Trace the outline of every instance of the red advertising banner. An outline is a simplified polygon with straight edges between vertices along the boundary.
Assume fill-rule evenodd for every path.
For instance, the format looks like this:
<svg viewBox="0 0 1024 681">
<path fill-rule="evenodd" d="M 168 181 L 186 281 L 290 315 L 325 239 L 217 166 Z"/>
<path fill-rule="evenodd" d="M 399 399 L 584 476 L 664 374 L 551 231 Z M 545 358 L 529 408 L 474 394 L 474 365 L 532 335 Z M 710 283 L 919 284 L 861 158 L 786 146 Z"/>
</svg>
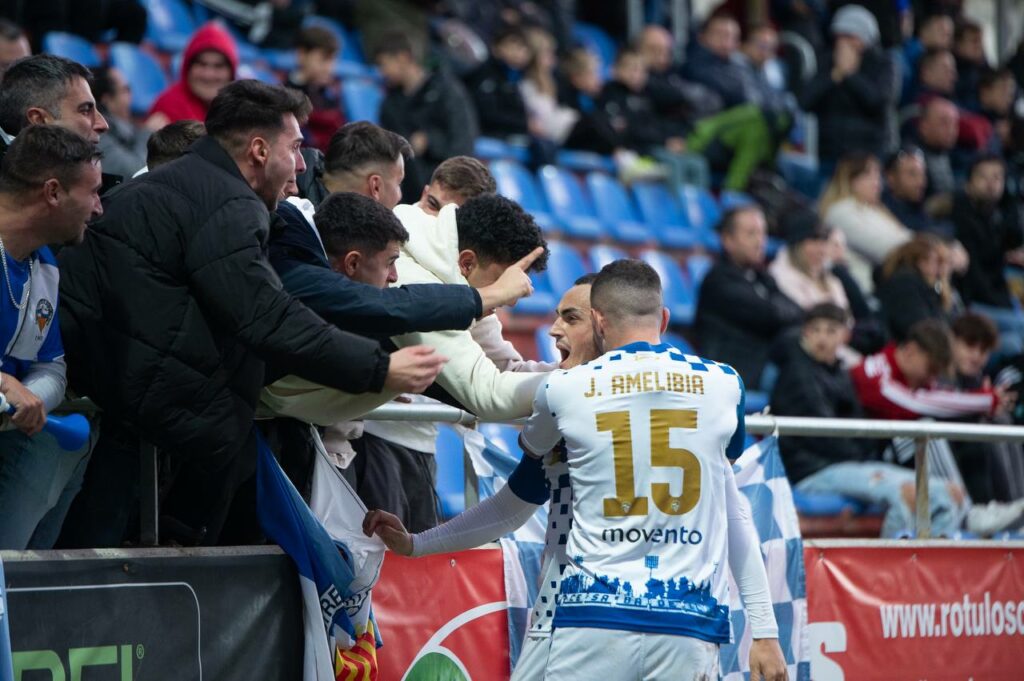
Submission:
<svg viewBox="0 0 1024 681">
<path fill-rule="evenodd" d="M 1024 680 L 1024 544 L 988 542 L 889 542 L 811 541 L 804 543 L 812 681 L 1012 681 Z"/>
<path fill-rule="evenodd" d="M 381 681 L 498 681 L 509 678 L 509 635 L 501 548 L 488 548 L 412 559 L 387 553 L 380 580 L 373 590 L 373 608 L 385 645 L 377 651 Z"/>
</svg>

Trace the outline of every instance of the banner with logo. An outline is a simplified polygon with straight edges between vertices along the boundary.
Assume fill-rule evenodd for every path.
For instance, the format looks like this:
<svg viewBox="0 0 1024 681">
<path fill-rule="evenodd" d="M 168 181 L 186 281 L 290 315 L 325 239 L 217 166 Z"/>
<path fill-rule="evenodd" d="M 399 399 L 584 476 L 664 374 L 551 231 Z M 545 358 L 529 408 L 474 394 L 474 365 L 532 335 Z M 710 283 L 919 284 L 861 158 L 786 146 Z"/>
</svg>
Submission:
<svg viewBox="0 0 1024 681">
<path fill-rule="evenodd" d="M 813 681 L 968 680 L 1017 681 L 1024 673 L 1024 542 L 897 542 L 808 541 L 805 545 L 811 672 Z"/>
<path fill-rule="evenodd" d="M 274 546 L 225 549 L 174 549 L 12 553 L 4 554 L 14 678 L 37 681 L 81 680 L 96 681 L 212 681 L 293 680 L 302 678 L 303 630 L 299 587 L 292 561 Z"/>
<path fill-rule="evenodd" d="M 380 681 L 497 681 L 509 678 L 509 640 L 502 551 L 498 547 L 415 558 L 405 558 L 392 553 L 387 553 L 379 581 L 374 589 L 374 609 L 384 643 L 378 654 Z"/>
</svg>

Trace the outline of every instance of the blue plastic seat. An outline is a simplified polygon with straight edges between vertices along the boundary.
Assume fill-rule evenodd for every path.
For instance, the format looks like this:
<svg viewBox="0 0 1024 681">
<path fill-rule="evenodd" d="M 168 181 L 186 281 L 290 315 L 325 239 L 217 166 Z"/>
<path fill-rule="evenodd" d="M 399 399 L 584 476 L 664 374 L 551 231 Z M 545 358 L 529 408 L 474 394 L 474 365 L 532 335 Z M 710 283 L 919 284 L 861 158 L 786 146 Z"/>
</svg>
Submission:
<svg viewBox="0 0 1024 681">
<path fill-rule="evenodd" d="M 102 62 L 99 55 L 90 42 L 84 38 L 74 34 L 61 32 L 49 32 L 43 38 L 43 48 L 44 52 L 69 59 L 90 68 L 99 67 Z"/>
<path fill-rule="evenodd" d="M 551 290 L 545 273 L 531 273 L 529 275 L 534 287 L 534 293 L 529 297 L 520 299 L 512 309 L 514 313 L 522 315 L 541 316 L 549 315 L 556 308 L 557 300 Z"/>
<path fill-rule="evenodd" d="M 836 494 L 810 494 L 801 492 L 794 486 L 792 492 L 794 503 L 799 514 L 814 517 L 838 515 L 844 513 L 857 513 L 862 507 L 860 503 L 852 499 Z"/>
<path fill-rule="evenodd" d="M 689 224 L 695 232 L 698 240 L 702 246 L 716 252 L 720 250 L 720 245 L 716 228 L 721 216 L 721 210 L 712 195 L 704 188 L 693 185 L 684 185 L 679 190 L 678 194 L 689 221 Z"/>
<path fill-rule="evenodd" d="M 533 216 L 537 224 L 546 235 L 560 232 L 562 228 L 561 224 L 551 213 L 534 177 L 526 168 L 516 161 L 505 159 L 492 161 L 489 167 L 496 182 L 498 193 L 518 203 Z"/>
<path fill-rule="evenodd" d="M 247 64 L 241 64 L 238 70 L 238 79 L 254 79 L 268 84 L 277 85 L 281 84 L 281 79 L 272 71 L 257 65 Z"/>
<path fill-rule="evenodd" d="M 435 489 L 440 501 L 442 516 L 446 519 L 454 517 L 465 510 L 465 460 L 463 452 L 463 441 L 456 431 L 448 425 L 440 424 L 436 447 L 436 472 Z"/>
<path fill-rule="evenodd" d="M 760 413 L 769 405 L 770 399 L 769 393 L 763 391 L 751 390 L 746 390 L 745 413 L 750 414 Z"/>
<path fill-rule="evenodd" d="M 564 149 L 558 151 L 556 155 L 556 164 L 561 167 L 582 173 L 597 171 L 614 174 L 616 169 L 614 160 L 610 157 L 601 155 L 594 152 Z"/>
<path fill-rule="evenodd" d="M 560 298 L 568 289 L 572 287 L 577 279 L 590 271 L 589 266 L 574 248 L 560 241 L 549 241 L 548 246 L 550 253 L 546 273 L 551 292 L 556 298 Z"/>
<path fill-rule="evenodd" d="M 628 258 L 627 253 L 618 247 L 605 244 L 597 244 L 590 247 L 589 252 L 589 256 L 592 263 L 594 271 L 599 271 L 606 265 L 617 260 Z"/>
<path fill-rule="evenodd" d="M 696 234 L 680 204 L 663 183 L 642 182 L 633 184 L 633 193 L 636 199 L 640 214 L 645 222 L 652 228 L 660 243 L 666 247 L 684 249 L 692 248 L 697 243 Z"/>
<path fill-rule="evenodd" d="M 146 10 L 147 14 L 146 38 L 162 51 L 171 53 L 183 50 L 186 46 L 197 27 L 196 19 L 183 0 L 142 0 L 142 4 Z"/>
<path fill-rule="evenodd" d="M 685 354 L 695 355 L 697 354 L 692 346 L 683 336 L 671 332 L 667 332 L 662 335 L 662 340 L 675 348 Z"/>
<path fill-rule="evenodd" d="M 529 159 L 529 151 L 527 147 L 520 145 L 513 145 L 497 138 L 482 136 L 476 139 L 474 143 L 474 156 L 484 161 L 499 160 L 512 160 L 525 164 Z"/>
<path fill-rule="evenodd" d="M 539 326 L 535 332 L 535 342 L 539 361 L 556 363 L 561 361 L 561 357 L 555 345 L 555 340 L 549 334 L 552 325 L 547 324 Z"/>
<path fill-rule="evenodd" d="M 263 49 L 262 54 L 263 58 L 268 64 L 272 68 L 280 71 L 289 72 L 293 70 L 297 67 L 297 58 L 293 50 L 279 49 Z"/>
<path fill-rule="evenodd" d="M 576 177 L 566 170 L 552 165 L 546 165 L 541 168 L 538 174 L 541 187 L 554 214 L 562 224 L 567 235 L 580 239 L 597 240 L 604 234 L 604 227 L 598 218 L 593 204 L 585 194 Z"/>
<path fill-rule="evenodd" d="M 575 22 L 572 27 L 572 38 L 597 55 L 599 60 L 602 74 L 607 74 L 615 60 L 617 52 L 617 48 L 613 39 L 602 29 L 595 25 L 582 22 Z"/>
<path fill-rule="evenodd" d="M 146 115 L 156 98 L 168 86 L 168 79 L 160 65 L 152 56 L 130 43 L 119 42 L 111 45 L 109 53 L 111 64 L 120 70 L 126 79 L 132 86 L 132 112 L 137 115 Z"/>
<path fill-rule="evenodd" d="M 654 241 L 653 230 L 641 220 L 634 204 L 626 190 L 616 179 L 603 172 L 592 172 L 586 176 L 587 187 L 592 197 L 598 218 L 606 224 L 613 237 L 620 242 L 636 244 L 642 244 Z"/>
<path fill-rule="evenodd" d="M 695 296 L 699 294 L 700 287 L 705 277 L 713 266 L 714 262 L 712 258 L 704 254 L 693 254 L 688 256 L 685 262 L 685 269 L 691 285 L 694 290 Z"/>
<path fill-rule="evenodd" d="M 686 280 L 678 263 L 671 257 L 659 251 L 650 250 L 642 253 L 641 258 L 656 270 L 661 280 L 664 296 L 664 303 L 670 313 L 670 324 L 675 325 L 689 326 L 693 322 L 696 306 L 696 301 L 693 289 Z"/>
<path fill-rule="evenodd" d="M 720 195 L 719 200 L 719 204 L 724 212 L 732 209 L 750 205 L 758 205 L 755 199 L 745 192 L 729 190 L 724 190 Z"/>
<path fill-rule="evenodd" d="M 380 108 L 384 95 L 382 90 L 375 82 L 364 79 L 351 79 L 342 82 L 342 99 L 348 121 L 358 121 L 363 120 L 378 124 Z"/>
</svg>

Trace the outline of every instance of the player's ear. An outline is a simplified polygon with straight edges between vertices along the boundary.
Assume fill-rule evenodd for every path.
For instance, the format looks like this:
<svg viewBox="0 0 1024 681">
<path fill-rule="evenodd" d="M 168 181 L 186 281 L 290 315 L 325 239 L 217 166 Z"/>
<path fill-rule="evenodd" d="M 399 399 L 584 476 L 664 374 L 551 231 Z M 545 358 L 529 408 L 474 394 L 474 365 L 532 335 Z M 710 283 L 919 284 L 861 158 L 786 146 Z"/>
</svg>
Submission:
<svg viewBox="0 0 1024 681">
<path fill-rule="evenodd" d="M 461 274 L 465 277 L 467 277 L 477 264 L 477 257 L 474 251 L 467 249 L 460 252 L 458 258 L 458 263 Z"/>
<path fill-rule="evenodd" d="M 662 307 L 662 317 L 660 330 L 660 334 L 664 334 L 668 328 L 670 317 L 670 310 L 666 307 Z"/>
</svg>

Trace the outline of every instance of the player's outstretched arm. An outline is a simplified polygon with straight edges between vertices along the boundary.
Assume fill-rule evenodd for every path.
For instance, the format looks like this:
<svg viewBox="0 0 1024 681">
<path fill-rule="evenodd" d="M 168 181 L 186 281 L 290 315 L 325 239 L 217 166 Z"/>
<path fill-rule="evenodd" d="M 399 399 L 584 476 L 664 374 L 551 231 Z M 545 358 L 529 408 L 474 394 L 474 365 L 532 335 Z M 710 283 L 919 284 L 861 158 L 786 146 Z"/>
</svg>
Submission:
<svg viewBox="0 0 1024 681">
<path fill-rule="evenodd" d="M 363 523 L 363 533 L 369 537 L 376 533 L 390 550 L 401 555 L 412 556 L 413 548 L 412 536 L 408 532 L 399 518 L 392 514 L 382 510 L 371 510 L 365 515 Z"/>
</svg>

